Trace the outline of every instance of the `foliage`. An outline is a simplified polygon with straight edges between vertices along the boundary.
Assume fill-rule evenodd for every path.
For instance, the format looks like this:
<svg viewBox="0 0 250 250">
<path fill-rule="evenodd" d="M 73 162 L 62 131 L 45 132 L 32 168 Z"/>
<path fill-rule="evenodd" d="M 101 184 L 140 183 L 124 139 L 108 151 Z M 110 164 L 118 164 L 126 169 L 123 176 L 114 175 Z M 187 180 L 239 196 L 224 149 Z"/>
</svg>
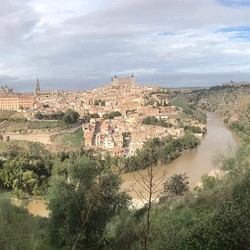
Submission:
<svg viewBox="0 0 250 250">
<path fill-rule="evenodd" d="M 61 111 L 50 113 L 52 114 L 44 114 L 39 111 L 35 113 L 35 118 L 41 120 L 41 119 L 48 120 L 62 120 L 64 115 L 65 115 L 65 113 Z"/>
<path fill-rule="evenodd" d="M 186 175 L 186 173 L 182 174 L 176 174 L 172 176 L 168 179 L 166 181 L 164 184 L 164 194 L 166 195 L 175 196 L 182 195 L 189 190 L 188 184 L 189 184 L 188 178 Z"/>
<path fill-rule="evenodd" d="M 194 126 L 184 126 L 184 130 L 187 131 L 189 131 L 193 133 L 204 133 L 204 132 L 200 127 Z"/>
<path fill-rule="evenodd" d="M 140 232 L 138 226 L 138 221 L 136 218 L 135 213 L 125 210 L 127 211 L 122 211 L 122 212 L 119 216 L 115 216 L 107 225 L 105 231 L 105 236 L 104 236 L 107 242 L 106 245 L 105 249 L 114 250 L 121 249 L 139 249 L 138 244 L 140 240 L 139 234 Z M 135 247 L 133 248 L 133 246 L 137 246 Z"/>
<path fill-rule="evenodd" d="M 176 106 L 182 108 L 183 112 L 189 115 L 193 118 L 203 123 L 207 122 L 206 121 L 206 117 L 205 114 L 196 108 L 194 104 L 189 103 L 183 98 L 177 98 L 173 100 L 172 100 L 170 104 L 171 105 Z"/>
<path fill-rule="evenodd" d="M 52 249 L 46 242 L 46 236 L 43 230 L 44 227 L 46 227 L 46 220 L 36 217 L 34 217 L 28 214 L 28 211 L 23 208 L 12 205 L 10 201 L 6 199 L 0 197 L 0 245 L 2 250 L 17 249 L 24 249 L 28 250 L 41 249 Z"/>
<path fill-rule="evenodd" d="M 50 183 L 50 187 L 48 193 L 48 206 L 51 212 L 50 217 L 48 231 L 51 243 L 59 248 L 64 247 L 69 247 L 73 249 L 101 249 L 105 244 L 103 237 L 105 228 L 107 224 L 112 218 L 120 213 L 128 205 L 128 197 L 119 191 L 120 179 L 110 171 L 104 172 L 98 163 L 86 157 L 83 157 L 76 160 L 67 170 L 67 178 L 63 176 L 57 176 L 53 177 Z"/>
<path fill-rule="evenodd" d="M 159 163 L 166 164 L 177 158 L 181 153 L 183 151 L 187 149 L 191 149 L 195 147 L 199 144 L 199 140 L 191 134 L 187 134 L 183 136 L 175 139 L 172 136 L 168 136 L 162 139 L 156 138 L 148 140 L 143 146 L 142 150 L 138 150 L 136 155 L 129 157 L 125 158 L 122 162 L 123 166 L 123 170 L 126 172 L 134 171 L 140 169 L 144 169 L 150 166 L 155 165 Z"/>
<path fill-rule="evenodd" d="M 206 189 L 210 189 L 214 188 L 214 187 L 216 183 L 216 181 L 215 177 L 211 176 L 206 175 L 202 176 L 202 180 L 203 188 Z"/>
<path fill-rule="evenodd" d="M 118 111 L 114 111 L 110 113 L 105 113 L 102 117 L 102 118 L 107 119 L 114 119 L 116 117 L 121 116 L 121 113 Z"/>
<path fill-rule="evenodd" d="M 9 143 L 6 149 L 2 154 L 5 158 L 1 164 L 0 169 L 0 185 L 2 182 L 2 188 L 13 190 L 17 196 L 28 194 L 31 195 L 37 195 L 44 194 L 47 187 L 49 177 L 52 165 L 50 158 L 50 154 L 38 143 L 27 143 L 17 144 Z"/>
<path fill-rule="evenodd" d="M 142 122 L 142 124 L 148 125 L 152 125 L 166 127 L 171 127 L 171 124 L 168 123 L 163 120 L 159 119 L 158 119 L 154 116 L 149 116 L 145 118 L 144 118 Z"/>
<path fill-rule="evenodd" d="M 77 122 L 79 118 L 79 114 L 77 112 L 70 109 L 69 108 L 66 112 L 58 111 L 59 112 L 54 112 L 50 114 L 44 114 L 38 111 L 35 115 L 35 118 L 39 119 L 39 120 L 43 119 L 44 120 L 61 120 L 65 122 L 67 124 L 73 124 Z"/>
<path fill-rule="evenodd" d="M 93 118 L 100 118 L 100 117 L 98 113 L 95 113 L 90 116 Z"/>
<path fill-rule="evenodd" d="M 63 116 L 63 121 L 67 124 L 73 124 L 77 122 L 79 118 L 79 114 L 77 112 L 70 109 L 69 108 Z"/>
<path fill-rule="evenodd" d="M 1 124 L 1 131 L 20 132 L 24 132 L 28 130 L 33 130 L 37 129 L 40 130 L 58 128 L 68 128 L 68 127 L 62 120 L 56 121 L 49 121 L 45 120 L 35 121 L 29 121 L 21 119 L 10 119 Z"/>
<path fill-rule="evenodd" d="M 6 111 L 8 110 L 5 111 L 1 110 L 0 113 L 0 122 L 8 120 L 14 115 L 18 112 L 15 111 Z"/>
</svg>

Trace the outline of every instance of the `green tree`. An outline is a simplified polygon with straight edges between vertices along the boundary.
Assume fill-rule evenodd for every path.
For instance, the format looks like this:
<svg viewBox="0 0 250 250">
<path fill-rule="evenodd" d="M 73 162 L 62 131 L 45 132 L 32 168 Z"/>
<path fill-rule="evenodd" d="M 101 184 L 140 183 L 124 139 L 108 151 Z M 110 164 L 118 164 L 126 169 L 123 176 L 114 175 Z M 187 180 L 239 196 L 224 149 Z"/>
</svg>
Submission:
<svg viewBox="0 0 250 250">
<path fill-rule="evenodd" d="M 206 175 L 202 176 L 202 182 L 204 189 L 211 189 L 215 186 L 216 182 L 216 181 L 215 177 Z"/>
<path fill-rule="evenodd" d="M 43 230 L 46 226 L 46 220 L 42 218 L 32 216 L 28 213 L 27 209 L 13 205 L 10 201 L 4 198 L 0 197 L 0 246 L 1 250 L 18 249 L 32 250 L 37 249 L 44 249 L 48 250 L 53 249 L 46 243 L 45 236 Z"/>
<path fill-rule="evenodd" d="M 72 124 L 77 122 L 79 118 L 79 114 L 77 112 L 70 109 L 68 109 L 63 117 L 63 121 L 67 124 Z"/>
<path fill-rule="evenodd" d="M 182 174 L 176 174 L 172 176 L 168 179 L 166 181 L 164 184 L 164 194 L 169 195 L 175 196 L 179 195 L 183 195 L 184 193 L 185 192 L 189 190 L 188 183 L 189 185 L 188 178 L 186 175 L 186 173 Z"/>
<path fill-rule="evenodd" d="M 78 158 L 69 168 L 67 176 L 56 176 L 52 178 L 48 192 L 48 207 L 51 212 L 50 217 L 48 231 L 50 238 L 50 242 L 55 246 L 76 249 L 101 249 L 105 244 L 103 237 L 105 228 L 108 222 L 128 205 L 128 198 L 126 194 L 119 191 L 121 181 L 118 176 L 109 171 L 104 171 L 97 162 L 86 157 Z"/>
</svg>

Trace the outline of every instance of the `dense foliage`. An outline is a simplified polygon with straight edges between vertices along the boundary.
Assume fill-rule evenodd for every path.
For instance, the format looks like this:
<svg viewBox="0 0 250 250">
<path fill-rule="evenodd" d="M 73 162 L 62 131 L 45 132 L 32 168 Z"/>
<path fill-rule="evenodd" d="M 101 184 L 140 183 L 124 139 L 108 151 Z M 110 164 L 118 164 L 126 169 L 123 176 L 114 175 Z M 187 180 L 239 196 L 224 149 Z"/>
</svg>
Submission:
<svg viewBox="0 0 250 250">
<path fill-rule="evenodd" d="M 0 192 L 0 246 L 1 250 L 18 249 L 32 250 L 37 249 L 44 249 L 48 250 L 52 249 L 46 242 L 46 234 L 43 229 L 46 225 L 46 220 L 44 219 L 31 216 L 26 209 L 14 205 L 7 199 L 2 197 Z"/>
<path fill-rule="evenodd" d="M 165 121 L 161 119 L 158 119 L 154 116 L 147 116 L 149 117 L 145 117 L 142 122 L 142 124 L 148 125 L 152 125 L 166 127 L 171 127 L 171 124 L 170 124 Z"/>
<path fill-rule="evenodd" d="M 189 190 L 188 183 L 189 185 L 188 178 L 186 175 L 187 174 L 176 174 L 172 176 L 164 183 L 164 193 L 169 196 L 173 196 L 182 195 Z"/>
<path fill-rule="evenodd" d="M 48 182 L 48 177 L 51 175 L 52 163 L 51 155 L 40 144 L 34 143 L 25 143 L 17 144 L 9 142 L 8 146 L 2 153 L 2 160 L 0 163 L 0 187 L 9 190 L 13 190 L 15 194 L 19 196 L 27 194 L 32 195 L 39 195 L 44 194 L 47 188 Z"/>
<path fill-rule="evenodd" d="M 102 249 L 106 243 L 103 237 L 105 226 L 114 216 L 118 215 L 123 210 L 127 208 L 129 198 L 126 194 L 119 191 L 120 179 L 110 171 L 106 171 L 99 165 L 97 161 L 91 160 L 87 157 L 76 158 L 72 165 L 67 169 L 67 176 L 56 176 L 51 179 L 50 186 L 48 193 L 48 206 L 51 212 L 48 228 L 50 242 L 55 246 L 59 248 L 68 247 L 74 249 Z"/>
<path fill-rule="evenodd" d="M 107 119 L 114 119 L 116 117 L 121 116 L 121 113 L 118 111 L 114 111 L 110 113 L 105 113 L 102 117 L 102 118 Z"/>
<path fill-rule="evenodd" d="M 70 109 L 69 109 L 65 112 L 61 111 L 50 113 L 52 114 L 44 114 L 40 112 L 38 112 L 35 114 L 35 118 L 41 120 L 61 120 L 65 122 L 67 124 L 72 124 L 78 121 L 79 117 L 79 114 L 77 112 Z"/>
<path fill-rule="evenodd" d="M 175 159 L 185 150 L 195 148 L 199 144 L 199 140 L 195 136 L 191 134 L 187 134 L 183 136 L 175 139 L 171 136 L 166 137 L 162 139 L 156 138 L 149 140 L 144 144 L 142 149 L 137 151 L 136 155 L 123 159 L 121 164 L 123 172 L 128 172 L 135 171 L 140 169 L 144 169 L 150 166 L 155 165 L 159 163 L 164 164 L 168 163 Z"/>
</svg>

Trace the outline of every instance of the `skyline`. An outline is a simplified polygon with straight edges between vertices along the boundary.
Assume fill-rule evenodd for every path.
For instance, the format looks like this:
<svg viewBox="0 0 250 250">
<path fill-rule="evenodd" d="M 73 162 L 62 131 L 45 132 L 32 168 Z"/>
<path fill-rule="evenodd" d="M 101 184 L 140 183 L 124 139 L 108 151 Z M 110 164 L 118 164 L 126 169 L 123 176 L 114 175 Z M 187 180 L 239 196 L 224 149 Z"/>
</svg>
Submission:
<svg viewBox="0 0 250 250">
<path fill-rule="evenodd" d="M 7 84 L 17 90 L 33 91 L 37 76 L 43 89 L 88 89 L 101 86 L 109 83 L 111 77 L 115 74 L 119 77 L 125 77 L 133 73 L 140 84 L 158 85 L 162 87 L 172 87 L 199 86 L 204 87 L 231 81 L 250 81 L 250 0 L 202 0 L 198 3 L 194 0 L 135 0 L 89 0 L 53 1 L 45 0 L 41 1 L 29 0 L 12 1 L 2 0 L 0 11 L 0 85 Z"/>
</svg>

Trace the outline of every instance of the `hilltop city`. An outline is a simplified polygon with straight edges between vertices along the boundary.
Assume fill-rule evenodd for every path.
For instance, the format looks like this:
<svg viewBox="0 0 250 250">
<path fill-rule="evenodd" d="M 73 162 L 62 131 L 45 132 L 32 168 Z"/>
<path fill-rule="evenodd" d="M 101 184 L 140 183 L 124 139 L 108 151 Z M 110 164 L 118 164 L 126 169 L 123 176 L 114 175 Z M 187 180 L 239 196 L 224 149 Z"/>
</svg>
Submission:
<svg viewBox="0 0 250 250">
<path fill-rule="evenodd" d="M 48 91 L 42 91 L 40 81 L 37 79 L 34 93 L 15 93 L 12 88 L 6 87 L 0 88 L 0 109 L 5 110 L 18 111 L 19 116 L 30 121 L 40 121 L 44 116 L 61 112 L 65 112 L 70 109 L 78 113 L 82 122 L 83 137 L 85 148 L 98 150 L 101 152 L 108 152 L 113 156 L 122 157 L 135 155 L 137 150 L 142 148 L 143 144 L 149 139 L 156 138 L 163 138 L 169 135 L 175 137 L 179 137 L 185 134 L 184 126 L 194 126 L 199 128 L 204 132 L 205 125 L 201 122 L 193 118 L 180 120 L 178 117 L 184 112 L 181 107 L 170 105 L 168 98 L 168 91 L 156 86 L 149 86 L 141 85 L 136 82 L 135 76 L 132 73 L 130 77 L 121 78 L 116 75 L 112 77 L 110 83 L 102 87 L 84 91 L 60 91 L 56 90 Z M 201 137 L 203 133 L 196 133 L 196 137 Z M 34 131 L 26 131 L 26 133 L 34 133 Z M 180 121 L 183 126 L 179 126 Z"/>
</svg>

